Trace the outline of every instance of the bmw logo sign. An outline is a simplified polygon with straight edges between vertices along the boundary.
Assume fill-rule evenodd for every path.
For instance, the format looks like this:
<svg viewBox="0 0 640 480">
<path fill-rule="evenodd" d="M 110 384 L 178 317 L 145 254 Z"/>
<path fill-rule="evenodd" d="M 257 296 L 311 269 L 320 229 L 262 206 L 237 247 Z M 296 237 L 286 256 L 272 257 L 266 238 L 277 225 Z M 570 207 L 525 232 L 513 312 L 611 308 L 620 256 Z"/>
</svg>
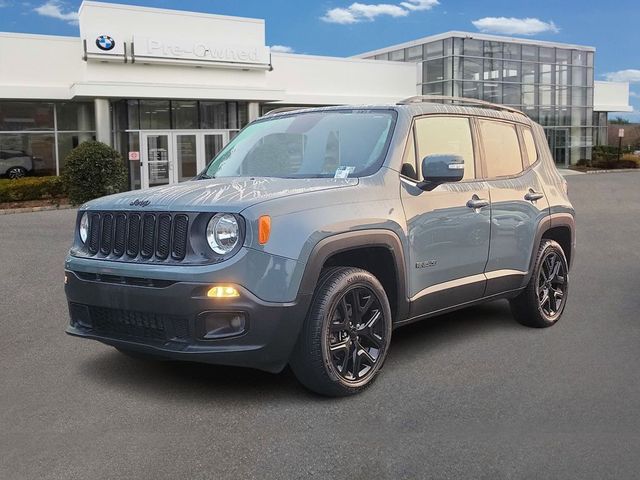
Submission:
<svg viewBox="0 0 640 480">
<path fill-rule="evenodd" d="M 115 46 L 115 40 L 111 37 L 107 35 L 100 35 L 96 40 L 96 45 L 99 49 L 104 51 L 108 51 L 112 50 Z"/>
</svg>

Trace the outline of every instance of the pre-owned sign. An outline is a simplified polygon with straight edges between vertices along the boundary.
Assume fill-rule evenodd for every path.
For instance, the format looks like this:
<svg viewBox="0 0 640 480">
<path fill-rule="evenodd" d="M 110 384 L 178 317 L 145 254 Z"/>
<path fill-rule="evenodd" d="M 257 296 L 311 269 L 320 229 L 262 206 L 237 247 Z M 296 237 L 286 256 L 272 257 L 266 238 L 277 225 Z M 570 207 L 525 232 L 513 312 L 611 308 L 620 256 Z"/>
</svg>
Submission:
<svg viewBox="0 0 640 480">
<path fill-rule="evenodd" d="M 262 46 L 220 45 L 211 43 L 206 41 L 166 39 L 167 38 L 134 36 L 133 38 L 135 58 L 207 62 L 242 64 L 265 65 L 269 63 L 269 48 Z"/>
</svg>

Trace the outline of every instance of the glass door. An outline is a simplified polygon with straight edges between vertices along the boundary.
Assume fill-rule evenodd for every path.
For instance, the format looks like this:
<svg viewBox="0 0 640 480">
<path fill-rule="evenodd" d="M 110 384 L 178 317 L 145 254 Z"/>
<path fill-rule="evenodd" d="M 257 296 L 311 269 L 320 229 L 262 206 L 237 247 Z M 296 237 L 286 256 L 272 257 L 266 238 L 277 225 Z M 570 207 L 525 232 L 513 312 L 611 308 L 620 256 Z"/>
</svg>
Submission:
<svg viewBox="0 0 640 480">
<path fill-rule="evenodd" d="M 197 176 L 205 167 L 226 145 L 229 140 L 229 132 L 213 130 L 203 131 L 172 131 L 140 132 L 140 154 L 141 184 L 142 188 L 147 188 L 187 181 Z"/>
<path fill-rule="evenodd" d="M 199 173 L 198 164 L 199 151 L 198 144 L 198 135 L 195 133 L 174 133 L 175 139 L 175 158 L 177 170 L 176 181 L 180 182 L 189 180 L 195 177 Z"/>
<path fill-rule="evenodd" d="M 225 132 L 214 132 L 210 133 L 208 132 L 203 134 L 204 144 L 204 159 L 201 169 L 203 169 L 226 145 L 229 141 L 229 132 L 223 131 Z"/>
<path fill-rule="evenodd" d="M 158 134 L 152 133 L 142 134 L 142 142 L 141 175 L 143 188 L 148 188 L 162 185 L 166 185 L 174 182 L 171 167 L 171 146 L 170 135 L 166 133 Z"/>
</svg>

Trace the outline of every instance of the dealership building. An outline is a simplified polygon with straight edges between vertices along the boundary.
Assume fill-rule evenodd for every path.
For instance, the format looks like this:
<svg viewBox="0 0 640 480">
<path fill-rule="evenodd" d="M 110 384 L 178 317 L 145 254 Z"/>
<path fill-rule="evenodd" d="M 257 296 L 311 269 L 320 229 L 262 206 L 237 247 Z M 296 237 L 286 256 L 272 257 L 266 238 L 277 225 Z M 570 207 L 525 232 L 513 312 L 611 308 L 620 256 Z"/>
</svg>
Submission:
<svg viewBox="0 0 640 480">
<path fill-rule="evenodd" d="M 119 149 L 128 165 L 131 189 L 173 183 L 192 178 L 241 128 L 270 109 L 286 106 L 392 103 L 417 94 L 439 94 L 478 98 L 517 107 L 544 126 L 557 163 L 567 165 L 590 157 L 593 144 L 606 143 L 607 112 L 630 112 L 628 84 L 594 81 L 595 49 L 588 47 L 459 32 L 450 32 L 347 58 L 302 55 L 270 51 L 265 40 L 265 24 L 263 20 L 85 1 L 79 9 L 80 37 L 0 33 L 0 162 L 8 163 L 16 155 L 32 157 L 33 174 L 59 174 L 69 151 L 83 141 L 94 138 Z"/>
</svg>

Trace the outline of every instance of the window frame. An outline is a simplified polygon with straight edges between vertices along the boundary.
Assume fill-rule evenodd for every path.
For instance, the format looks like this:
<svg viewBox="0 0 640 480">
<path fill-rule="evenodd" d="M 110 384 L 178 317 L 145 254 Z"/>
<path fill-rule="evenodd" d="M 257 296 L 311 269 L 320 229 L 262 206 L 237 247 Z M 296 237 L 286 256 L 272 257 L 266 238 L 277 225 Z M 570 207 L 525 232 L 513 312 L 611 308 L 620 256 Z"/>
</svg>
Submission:
<svg viewBox="0 0 640 480">
<path fill-rule="evenodd" d="M 515 121 L 491 117 L 485 116 L 475 116 L 475 122 L 476 134 L 480 143 L 481 159 L 483 166 L 483 175 L 482 180 L 488 181 L 495 180 L 501 180 L 517 178 L 523 175 L 531 167 L 525 154 L 526 150 L 523 149 L 523 140 L 519 129 L 522 127 L 527 125 Z M 515 131 L 520 153 L 522 168 L 520 172 L 514 174 L 490 177 L 488 174 L 488 163 L 485 154 L 484 144 L 481 133 L 480 120 L 487 121 L 492 121 L 498 123 L 502 123 L 513 127 Z M 525 161 L 527 164 L 525 167 Z"/>
<path fill-rule="evenodd" d="M 449 182 L 452 183 L 468 183 L 481 181 L 484 175 L 483 166 L 480 157 L 480 147 L 474 126 L 475 119 L 474 115 L 450 113 L 448 114 L 438 113 L 431 113 L 427 114 L 417 115 L 412 118 L 410 127 L 407 132 L 407 136 L 401 159 L 400 170 L 402 170 L 402 166 L 406 157 L 409 146 L 409 141 L 412 140 L 414 153 L 413 166 L 416 173 L 417 179 L 406 176 L 399 172 L 401 178 L 408 180 L 415 183 L 422 181 L 421 174 L 421 162 L 418 162 L 418 148 L 416 128 L 417 128 L 417 120 L 429 118 L 466 118 L 469 122 L 470 134 L 474 159 L 474 174 L 473 178 L 464 179 L 457 182 Z"/>
</svg>

